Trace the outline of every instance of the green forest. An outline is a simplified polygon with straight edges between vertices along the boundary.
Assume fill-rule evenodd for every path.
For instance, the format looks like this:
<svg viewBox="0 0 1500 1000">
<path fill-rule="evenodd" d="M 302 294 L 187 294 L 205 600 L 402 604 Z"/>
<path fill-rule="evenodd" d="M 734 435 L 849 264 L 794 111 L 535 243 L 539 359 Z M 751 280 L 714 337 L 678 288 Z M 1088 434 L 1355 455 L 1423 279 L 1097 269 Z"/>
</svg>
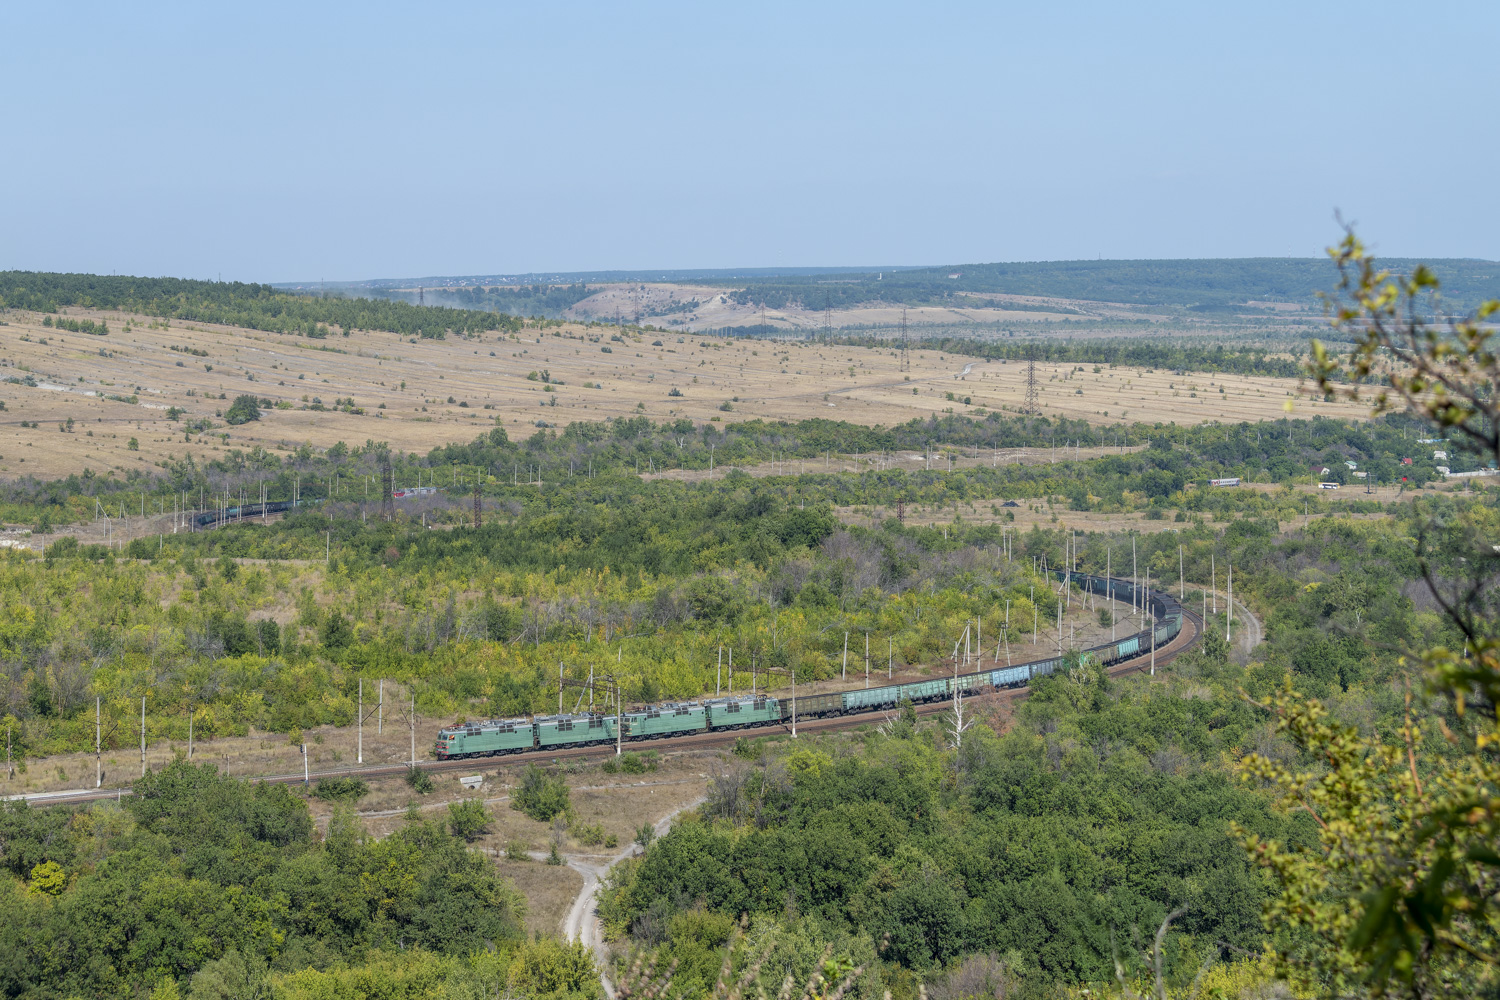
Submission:
<svg viewBox="0 0 1500 1000">
<path fill-rule="evenodd" d="M 969 264 L 898 270 L 880 273 L 779 276 L 733 283 L 735 301 L 777 309 L 796 304 L 808 309 L 843 308 L 868 302 L 920 305 L 949 303 L 967 293 L 997 293 L 1132 304 L 1174 306 L 1208 313 L 1229 308 L 1244 312 L 1249 302 L 1270 301 L 1318 305 L 1318 293 L 1328 291 L 1339 279 L 1334 263 L 1326 258 L 1247 258 L 1204 260 L 1106 260 Z M 1446 303 L 1463 313 L 1500 293 L 1500 264 L 1490 261 L 1455 259 L 1421 261 L 1392 258 L 1382 260 L 1382 266 L 1407 274 L 1423 262 L 1441 273 Z"/>
<path fill-rule="evenodd" d="M 528 941 L 520 928 L 526 901 L 498 874 L 489 858 L 471 850 L 445 823 L 413 819 L 391 837 L 370 839 L 349 810 L 337 812 L 324 835 L 316 833 L 305 800 L 284 786 L 248 783 L 181 761 L 137 781 L 128 799 L 82 811 L 0 803 L 0 863 L 7 875 L 0 891 L 0 988 L 8 998 L 152 996 L 153 1000 L 224 1000 L 274 996 L 281 1000 L 362 995 L 396 995 L 442 986 L 448 996 L 480 998 L 508 990 L 528 996 L 597 1000 L 602 993 L 588 953 L 554 941 Z"/>
<path fill-rule="evenodd" d="M 6 271 L 0 273 L 0 307 L 54 313 L 65 307 L 115 309 L 162 319 L 222 324 L 257 330 L 319 338 L 341 331 L 378 330 L 406 337 L 441 338 L 449 334 L 475 334 L 495 330 L 518 331 L 519 320 L 495 312 L 447 308 L 421 308 L 402 302 L 375 299 L 319 297 L 282 292 L 263 284 L 186 279 Z"/>
</svg>

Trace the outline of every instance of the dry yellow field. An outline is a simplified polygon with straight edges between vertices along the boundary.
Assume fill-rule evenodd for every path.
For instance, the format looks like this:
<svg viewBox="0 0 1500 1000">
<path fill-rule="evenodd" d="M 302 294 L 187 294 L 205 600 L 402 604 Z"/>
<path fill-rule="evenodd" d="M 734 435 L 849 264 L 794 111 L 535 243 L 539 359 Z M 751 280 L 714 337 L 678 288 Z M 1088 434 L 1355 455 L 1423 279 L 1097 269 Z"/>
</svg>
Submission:
<svg viewBox="0 0 1500 1000">
<path fill-rule="evenodd" d="M 393 334 L 361 332 L 320 341 L 219 326 L 155 323 L 118 314 L 71 310 L 70 316 L 107 320 L 112 333 L 99 338 L 42 327 L 40 314 L 10 313 L 0 335 L 0 473 L 48 478 L 89 469 L 125 471 L 193 453 L 200 461 L 228 448 L 325 448 L 339 442 L 387 441 L 400 450 L 420 453 L 447 442 L 465 441 L 498 424 L 515 438 L 533 434 L 539 421 L 552 425 L 641 414 L 654 418 L 797 420 L 818 417 L 886 426 L 937 413 L 1019 408 L 1024 400 L 1025 366 L 926 351 L 913 352 L 910 372 L 902 372 L 894 350 L 652 334 L 610 342 L 614 328 L 574 325 L 466 340 L 404 342 Z M 1124 420 L 1196 422 L 1277 420 L 1300 388 L 1296 380 L 1234 376 L 1181 376 L 1122 367 L 1071 372 L 1066 365 L 1039 365 L 1043 412 L 1104 424 Z M 264 412 L 260 421 L 230 428 L 215 416 L 244 392 L 288 406 Z M 1298 399 L 1297 413 L 1363 418 L 1363 406 Z M 205 419 L 215 424 L 207 434 L 185 435 L 183 422 Z M 351 400 L 364 414 L 335 411 L 338 401 Z M 546 372 L 557 384 L 552 392 L 530 372 Z M 168 420 L 171 406 L 185 411 L 182 420 Z M 137 397 L 138 403 L 110 400 L 110 396 Z"/>
</svg>

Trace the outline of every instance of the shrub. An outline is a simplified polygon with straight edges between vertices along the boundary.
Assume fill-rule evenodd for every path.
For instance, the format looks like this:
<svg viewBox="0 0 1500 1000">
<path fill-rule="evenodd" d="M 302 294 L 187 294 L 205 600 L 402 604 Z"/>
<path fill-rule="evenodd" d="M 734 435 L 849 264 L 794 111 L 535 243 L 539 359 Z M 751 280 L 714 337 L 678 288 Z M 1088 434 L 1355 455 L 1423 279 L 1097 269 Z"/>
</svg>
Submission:
<svg viewBox="0 0 1500 1000">
<path fill-rule="evenodd" d="M 521 783 L 512 796 L 512 808 L 520 810 L 531 818 L 540 822 L 547 822 L 568 809 L 570 804 L 569 791 L 566 781 L 562 776 L 551 774 L 533 762 L 523 770 Z"/>
<path fill-rule="evenodd" d="M 418 767 L 412 766 L 405 775 L 405 781 L 411 788 L 419 794 L 429 794 L 434 788 L 434 783 L 430 775 Z"/>
<path fill-rule="evenodd" d="M 516 861 L 528 861 L 530 858 L 526 845 L 522 842 L 513 840 L 507 845 L 506 852 L 506 856 L 509 860 Z"/>
<path fill-rule="evenodd" d="M 596 846 L 602 844 L 605 839 L 605 833 L 602 824 L 589 824 L 576 819 L 570 826 L 570 831 L 581 844 L 588 846 Z"/>
<path fill-rule="evenodd" d="M 477 799 L 464 799 L 448 805 L 448 823 L 450 831 L 455 837 L 471 842 L 490 831 L 490 816 L 482 801 Z"/>
<path fill-rule="evenodd" d="M 260 413 L 259 399 L 253 395 L 246 394 L 237 397 L 224 415 L 225 421 L 231 425 L 238 425 L 259 419 Z"/>
<path fill-rule="evenodd" d="M 330 777 L 319 780 L 313 793 L 317 797 L 326 801 L 337 802 L 355 802 L 369 793 L 368 785 L 361 779 L 354 777 Z"/>
<path fill-rule="evenodd" d="M 647 769 L 646 764 L 638 754 L 628 751 L 619 757 L 619 766 L 624 772 L 630 774 L 643 774 Z"/>
</svg>

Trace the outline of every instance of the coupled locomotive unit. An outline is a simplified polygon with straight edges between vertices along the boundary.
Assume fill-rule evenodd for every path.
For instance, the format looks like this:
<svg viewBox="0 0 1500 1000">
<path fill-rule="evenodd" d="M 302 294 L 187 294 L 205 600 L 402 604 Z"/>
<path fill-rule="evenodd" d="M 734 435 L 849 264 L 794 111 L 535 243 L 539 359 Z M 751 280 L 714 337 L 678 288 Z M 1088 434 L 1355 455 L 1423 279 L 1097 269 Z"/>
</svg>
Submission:
<svg viewBox="0 0 1500 1000">
<path fill-rule="evenodd" d="M 659 704 L 625 712 L 618 718 L 614 715 L 589 712 L 476 722 L 442 729 L 438 735 L 434 753 L 438 760 L 460 759 L 517 753 L 536 749 L 613 744 L 618 740 L 631 741 L 658 739 L 710 730 L 721 731 L 756 727 L 779 723 L 785 713 L 778 698 L 759 694 L 716 698 L 700 702 L 689 701 Z"/>
</svg>

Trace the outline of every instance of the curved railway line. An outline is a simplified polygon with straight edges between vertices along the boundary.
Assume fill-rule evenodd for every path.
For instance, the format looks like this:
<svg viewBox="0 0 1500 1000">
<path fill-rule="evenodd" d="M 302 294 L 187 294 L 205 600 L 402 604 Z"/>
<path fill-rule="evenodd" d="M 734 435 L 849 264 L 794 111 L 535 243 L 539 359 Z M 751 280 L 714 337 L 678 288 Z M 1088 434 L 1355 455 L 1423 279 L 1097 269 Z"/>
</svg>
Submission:
<svg viewBox="0 0 1500 1000">
<path fill-rule="evenodd" d="M 616 755 L 612 744 L 532 750 L 496 758 L 417 762 L 419 767 L 427 772 L 443 772 L 538 762 L 603 759 Z M 743 736 L 752 738 L 777 733 L 792 734 L 790 724 L 764 728 L 711 730 L 650 742 L 650 748 L 679 751 L 703 750 L 732 745 Z M 801 718 L 796 721 L 797 736 L 805 733 L 818 734 L 867 725 L 884 716 L 880 708 L 851 714 Z M 1183 607 L 1181 628 L 1171 641 L 1156 649 L 1155 664 L 1162 667 L 1198 643 L 1202 630 L 1201 616 Z M 129 787 L 11 796 L 37 805 L 83 803 L 131 795 Z M 403 776 L 409 769 L 406 764 L 362 765 L 309 772 L 308 778 L 349 777 L 371 778 Z M 984 705 L 1024 699 L 1030 691 L 1022 686 L 969 695 L 964 699 Z M 1149 651 L 1107 666 L 1106 671 L 1111 678 L 1149 670 L 1153 661 Z M 914 705 L 917 716 L 931 716 L 950 710 L 951 700 Z M 290 784 L 304 781 L 302 773 L 250 776 L 248 780 Z"/>
</svg>

